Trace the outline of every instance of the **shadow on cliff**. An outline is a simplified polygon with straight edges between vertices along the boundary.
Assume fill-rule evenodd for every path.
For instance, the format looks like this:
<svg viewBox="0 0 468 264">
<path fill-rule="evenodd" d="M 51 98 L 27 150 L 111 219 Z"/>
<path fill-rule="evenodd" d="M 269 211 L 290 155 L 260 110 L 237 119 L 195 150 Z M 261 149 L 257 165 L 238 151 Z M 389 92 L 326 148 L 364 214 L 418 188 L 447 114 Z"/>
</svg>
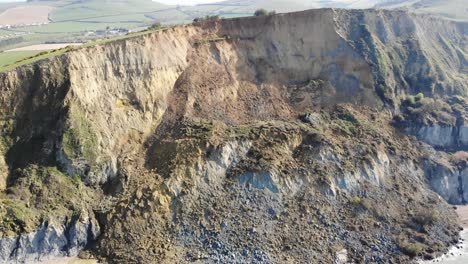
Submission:
<svg viewBox="0 0 468 264">
<path fill-rule="evenodd" d="M 63 126 L 64 119 L 68 110 L 64 106 L 64 100 L 70 88 L 70 82 L 69 78 L 64 78 L 59 83 L 49 80 L 50 76 L 46 76 L 41 68 L 35 66 L 33 70 L 32 80 L 24 80 L 22 89 L 24 90 L 25 94 L 15 117 L 17 121 L 14 125 L 11 136 L 13 143 L 6 153 L 6 161 L 10 170 L 10 176 L 7 182 L 11 182 L 11 176 L 16 169 L 20 168 L 24 168 L 31 164 L 47 166 L 57 166 L 56 159 L 57 143 L 62 135 L 61 131 Z"/>
</svg>

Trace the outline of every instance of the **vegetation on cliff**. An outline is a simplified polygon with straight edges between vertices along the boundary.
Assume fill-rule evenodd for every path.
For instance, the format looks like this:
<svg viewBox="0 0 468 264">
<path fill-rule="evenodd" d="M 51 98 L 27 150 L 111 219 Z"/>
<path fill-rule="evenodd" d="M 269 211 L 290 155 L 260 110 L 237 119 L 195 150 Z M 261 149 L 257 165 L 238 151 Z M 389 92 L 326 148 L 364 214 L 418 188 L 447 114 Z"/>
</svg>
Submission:
<svg viewBox="0 0 468 264">
<path fill-rule="evenodd" d="M 5 237 L 31 232 L 35 231 L 40 224 L 45 223 L 53 223 L 62 219 L 66 219 L 71 220 L 73 215 L 88 215 L 88 206 L 95 203 L 98 196 L 95 191 L 83 185 L 78 176 L 69 176 L 64 174 L 54 167 L 46 167 L 35 165 L 31 165 L 23 169 L 18 169 L 11 174 L 9 181 L 9 186 L 0 199 L 0 233 Z"/>
</svg>

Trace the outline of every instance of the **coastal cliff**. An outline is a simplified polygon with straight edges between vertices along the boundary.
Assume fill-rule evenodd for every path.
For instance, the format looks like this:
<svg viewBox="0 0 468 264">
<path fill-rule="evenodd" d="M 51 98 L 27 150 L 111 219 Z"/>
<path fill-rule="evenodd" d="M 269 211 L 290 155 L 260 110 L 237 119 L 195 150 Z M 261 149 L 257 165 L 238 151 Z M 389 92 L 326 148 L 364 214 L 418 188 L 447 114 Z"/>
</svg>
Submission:
<svg viewBox="0 0 468 264">
<path fill-rule="evenodd" d="M 230 261 L 271 263 L 302 262 L 313 260 L 362 262 L 411 261 L 415 258 L 430 258 L 444 251 L 457 240 L 459 231 L 455 213 L 443 198 L 452 203 L 463 203 L 466 196 L 460 193 L 459 178 L 466 174 L 466 164 L 457 159 L 457 169 L 448 169 L 439 158 L 467 149 L 466 124 L 459 121 L 467 106 L 468 86 L 465 24 L 395 11 L 321 9 L 280 15 L 209 21 L 176 27 L 77 50 L 0 74 L 0 212 L 2 216 L 0 248 L 10 254 L 6 262 L 46 259 L 54 256 L 73 255 L 86 246 L 97 258 L 116 263 L 133 261 L 167 263 L 201 260 L 210 263 Z M 47 237 L 47 247 L 35 243 L 35 237 Z M 425 109 L 437 103 L 440 108 L 435 115 Z M 451 100 L 458 100 L 460 107 L 445 107 Z M 59 231 L 49 226 L 50 221 L 63 228 Z M 69 219 L 82 219 L 73 224 Z"/>
</svg>

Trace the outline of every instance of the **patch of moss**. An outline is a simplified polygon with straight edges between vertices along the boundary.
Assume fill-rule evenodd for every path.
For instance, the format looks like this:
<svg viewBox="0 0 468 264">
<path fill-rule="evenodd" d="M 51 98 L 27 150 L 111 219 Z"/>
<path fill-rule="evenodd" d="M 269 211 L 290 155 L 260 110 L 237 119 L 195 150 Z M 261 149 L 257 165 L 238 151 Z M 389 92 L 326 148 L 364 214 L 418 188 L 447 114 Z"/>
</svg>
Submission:
<svg viewBox="0 0 468 264">
<path fill-rule="evenodd" d="M 11 139 L 9 135 L 11 134 L 14 128 L 14 123 L 12 119 L 10 118 L 2 117 L 0 114 L 0 153 L 8 148 L 11 144 Z"/>
<path fill-rule="evenodd" d="M 0 202 L 0 232 L 7 233 L 13 232 L 14 233 L 19 233 L 32 230 L 34 221 L 34 216 L 22 201 L 15 201 L 8 199 L 2 199 Z"/>
<path fill-rule="evenodd" d="M 94 191 L 83 185 L 78 176 L 67 176 L 55 167 L 44 167 L 36 165 L 30 165 L 23 169 L 14 170 L 12 182 L 5 195 L 0 198 L 0 233 L 9 234 L 16 234 L 33 231 L 43 221 L 49 219 L 63 218 L 83 209 L 83 205 L 87 203 L 93 204 Z"/>
<path fill-rule="evenodd" d="M 352 205 L 358 205 L 362 202 L 362 198 L 358 196 L 356 196 L 352 198 L 350 202 Z"/>
<path fill-rule="evenodd" d="M 377 57 L 378 65 L 380 69 L 382 76 L 386 76 L 387 75 L 387 71 L 390 67 L 391 63 L 392 64 L 390 59 L 388 55 L 386 53 L 379 50 L 377 52 Z"/>
<path fill-rule="evenodd" d="M 0 190 L 3 190 L 5 187 L 8 174 L 8 167 L 6 163 L 5 156 L 7 152 L 7 150 L 11 147 L 12 143 L 12 140 L 10 135 L 12 130 L 13 130 L 13 123 L 11 120 L 5 119 L 0 118 Z"/>
<path fill-rule="evenodd" d="M 335 131 L 339 131 L 347 135 L 352 136 L 356 135 L 358 133 L 360 126 L 361 128 L 361 123 L 355 115 L 345 107 L 338 106 L 334 113 L 334 117 L 332 121 L 332 128 L 333 126 Z"/>
<path fill-rule="evenodd" d="M 181 129 L 183 137 L 192 138 L 207 141 L 215 145 L 230 139 L 249 139 L 268 138 L 272 138 L 272 133 L 281 134 L 279 130 L 272 125 L 267 124 L 257 125 L 250 125 L 228 126 L 224 123 L 207 121 L 201 121 L 196 123 L 187 124 Z"/>
<path fill-rule="evenodd" d="M 96 165 L 97 155 L 96 151 L 97 143 L 97 138 L 92 126 L 86 117 L 84 111 L 75 105 L 71 105 L 69 109 L 69 124 L 68 128 L 64 131 L 62 144 L 64 153 L 71 159 L 83 158 L 92 166 Z"/>
<path fill-rule="evenodd" d="M 413 217 L 413 221 L 417 224 L 422 225 L 420 226 L 430 225 L 438 221 L 440 216 L 438 212 L 434 210 L 422 210 L 414 215 Z"/>
<path fill-rule="evenodd" d="M 356 135 L 358 133 L 358 129 L 356 125 L 353 123 L 348 121 L 338 120 L 334 122 L 335 128 L 335 129 L 340 131 L 347 135 L 352 136 Z"/>
<path fill-rule="evenodd" d="M 435 124 L 437 123 L 447 125 L 455 125 L 456 121 L 456 118 L 453 114 L 454 110 L 458 110 L 463 111 L 463 109 L 457 106 L 456 102 L 453 102 L 452 106 L 440 99 L 434 98 L 430 98 L 426 97 L 421 93 L 415 95 L 409 95 L 403 100 L 401 105 L 401 109 L 404 115 L 403 117 L 400 117 L 401 121 L 409 120 L 417 124 Z"/>
<path fill-rule="evenodd" d="M 195 124 L 191 124 L 187 125 L 182 128 L 182 132 L 185 137 L 192 138 L 202 139 L 207 140 L 211 138 L 214 134 L 215 128 L 216 130 L 216 125 L 212 122 L 206 121 L 202 121 L 200 122 Z"/>
<path fill-rule="evenodd" d="M 175 170 L 177 166 L 185 166 L 190 167 L 201 157 L 206 150 L 206 145 L 203 140 L 192 138 L 182 139 L 172 141 L 162 141 L 158 142 L 153 146 L 153 150 L 151 155 L 150 166 L 156 169 L 163 177 L 168 178 Z"/>
<path fill-rule="evenodd" d="M 360 207 L 368 211 L 373 211 L 373 207 L 370 200 L 368 199 L 357 196 L 354 196 L 350 201 L 350 202 L 352 205 Z"/>
<path fill-rule="evenodd" d="M 423 253 L 425 249 L 425 247 L 423 244 L 416 241 L 413 241 L 409 239 L 405 236 L 401 234 L 398 240 L 398 245 L 401 251 L 405 254 L 411 257 L 414 257 L 419 255 Z"/>
</svg>

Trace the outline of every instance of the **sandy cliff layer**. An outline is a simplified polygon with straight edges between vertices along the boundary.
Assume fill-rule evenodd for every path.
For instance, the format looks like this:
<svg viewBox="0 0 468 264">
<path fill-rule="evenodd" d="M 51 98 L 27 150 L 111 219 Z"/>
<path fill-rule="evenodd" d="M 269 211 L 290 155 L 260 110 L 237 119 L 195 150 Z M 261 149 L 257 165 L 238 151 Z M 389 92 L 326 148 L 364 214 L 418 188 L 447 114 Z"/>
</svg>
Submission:
<svg viewBox="0 0 468 264">
<path fill-rule="evenodd" d="M 376 11 L 351 11 L 324 9 L 272 16 L 215 21 L 175 28 L 71 52 L 59 57 L 0 74 L 0 179 L 3 244 L 22 233 L 31 233 L 51 218 L 57 223 L 79 218 L 80 222 L 99 221 L 101 235 L 90 249 L 97 256 L 112 262 L 180 262 L 200 260 L 210 263 L 231 261 L 273 263 L 300 262 L 316 259 L 384 262 L 388 259 L 404 262 L 416 256 L 429 257 L 447 248 L 458 236 L 455 213 L 431 188 L 450 201 L 462 201 L 453 193 L 452 181 L 443 187 L 427 175 L 439 174 L 435 178 L 452 177 L 442 169 L 428 169 L 429 164 L 442 163 L 430 145 L 424 152 L 415 139 L 406 137 L 403 129 L 393 127 L 394 117 L 400 114 L 409 122 L 418 102 L 402 110 L 408 96 L 418 94 L 443 101 L 452 96 L 466 97 L 468 93 L 466 67 L 466 35 L 461 24 L 398 12 Z M 25 259 L 11 252 L 27 252 L 31 244 L 5 250 L 10 261 Z M 67 238 L 67 248 L 73 248 L 70 243 L 82 238 Z M 30 252 L 30 258 L 45 258 L 39 253 Z M 47 244 L 54 253 L 57 242 Z M 455 117 L 455 110 L 442 112 Z M 97 230 L 85 238 L 96 238 Z"/>
</svg>

